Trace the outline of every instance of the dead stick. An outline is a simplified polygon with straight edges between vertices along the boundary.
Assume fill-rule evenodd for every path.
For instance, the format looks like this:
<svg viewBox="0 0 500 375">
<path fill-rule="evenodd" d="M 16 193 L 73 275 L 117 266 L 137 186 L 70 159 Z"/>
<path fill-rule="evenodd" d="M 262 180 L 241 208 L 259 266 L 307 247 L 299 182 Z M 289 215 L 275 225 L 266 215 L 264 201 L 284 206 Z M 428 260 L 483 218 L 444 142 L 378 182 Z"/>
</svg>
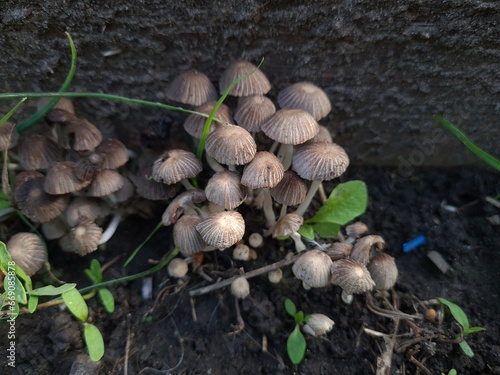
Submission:
<svg viewBox="0 0 500 375">
<path fill-rule="evenodd" d="M 233 277 L 204 287 L 189 291 L 190 297 L 194 297 L 202 295 L 213 291 L 230 285 L 236 278 L 240 277 L 244 277 L 248 279 L 254 277 L 264 274 L 271 271 L 294 263 L 302 254 L 298 254 L 288 259 L 285 259 L 264 267 L 239 275 Z"/>
</svg>

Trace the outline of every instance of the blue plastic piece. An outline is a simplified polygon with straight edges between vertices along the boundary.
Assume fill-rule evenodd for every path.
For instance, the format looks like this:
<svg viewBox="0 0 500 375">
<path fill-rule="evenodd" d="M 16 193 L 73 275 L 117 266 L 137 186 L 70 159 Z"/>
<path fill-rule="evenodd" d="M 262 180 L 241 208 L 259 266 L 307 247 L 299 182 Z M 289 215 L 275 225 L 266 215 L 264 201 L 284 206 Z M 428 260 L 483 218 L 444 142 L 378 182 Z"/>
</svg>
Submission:
<svg viewBox="0 0 500 375">
<path fill-rule="evenodd" d="M 426 243 L 426 238 L 424 235 L 420 235 L 408 242 L 403 244 L 403 250 L 406 254 L 407 253 L 422 245 Z"/>
</svg>

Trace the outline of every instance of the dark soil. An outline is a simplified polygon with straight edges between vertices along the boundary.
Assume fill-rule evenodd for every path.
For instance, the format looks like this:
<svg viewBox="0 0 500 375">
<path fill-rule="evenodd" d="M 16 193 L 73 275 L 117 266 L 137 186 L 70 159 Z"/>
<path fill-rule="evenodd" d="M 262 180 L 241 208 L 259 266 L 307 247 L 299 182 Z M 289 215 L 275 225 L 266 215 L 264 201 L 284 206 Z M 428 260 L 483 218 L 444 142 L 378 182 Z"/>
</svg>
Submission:
<svg viewBox="0 0 500 375">
<path fill-rule="evenodd" d="M 377 358 L 387 347 L 383 339 L 371 337 L 362 330 L 366 327 L 387 334 L 394 333 L 395 324 L 393 319 L 377 315 L 367 310 L 365 296 L 357 296 L 350 306 L 340 300 L 340 288 L 334 287 L 305 291 L 287 266 L 282 283 L 276 286 L 269 283 L 266 277 L 251 278 L 251 295 L 240 303 L 245 329 L 236 335 L 230 335 L 236 323 L 234 300 L 226 288 L 197 298 L 191 303 L 188 291 L 209 284 L 200 275 L 192 274 L 182 284 L 169 279 L 164 269 L 153 276 L 153 300 L 142 300 L 141 295 L 142 280 L 111 287 L 118 304 L 113 315 L 106 314 L 97 299 L 89 300 L 91 321 L 101 329 L 105 337 L 106 353 L 103 360 L 96 364 L 88 360 L 80 326 L 66 311 L 53 307 L 19 317 L 16 323 L 16 371 L 11 371 L 3 358 L 1 374 L 126 374 L 152 374 L 374 374 L 377 367 Z M 449 315 L 445 315 L 442 324 L 420 320 L 413 322 L 421 330 L 420 336 L 408 335 L 397 338 L 390 374 L 424 374 L 423 366 L 436 375 L 455 367 L 459 374 L 500 374 L 500 300 L 499 296 L 500 262 L 496 253 L 500 240 L 499 228 L 487 222 L 487 217 L 497 214 L 499 210 L 483 199 L 500 192 L 499 176 L 471 170 L 419 170 L 409 179 L 402 179 L 392 170 L 351 168 L 344 176 L 343 180 L 362 179 L 368 184 L 370 200 L 367 213 L 362 217 L 373 233 L 383 235 L 388 245 L 387 252 L 396 258 L 400 276 L 395 289 L 400 310 L 409 314 L 422 313 L 424 309 L 417 302 L 441 296 L 458 304 L 468 315 L 471 325 L 485 327 L 486 331 L 468 336 L 467 340 L 476 355 L 469 359 L 451 340 L 460 330 Z M 121 260 L 105 272 L 105 279 L 112 279 L 150 267 L 145 260 L 161 258 L 172 247 L 169 229 L 162 229 L 142 251 L 132 268 L 124 270 L 121 263 L 157 224 L 159 218 L 144 221 L 131 216 L 104 250 L 95 253 L 102 265 L 119 255 Z M 295 368 L 286 354 L 286 340 L 294 325 L 293 320 L 284 312 L 283 300 L 290 297 L 306 314 L 315 312 L 326 314 L 335 321 L 335 328 L 323 338 L 307 338 L 308 348 L 304 362 Z M 258 260 L 247 263 L 232 262 L 229 251 L 209 253 L 205 261 L 207 274 L 224 278 L 234 275 L 238 266 L 248 271 L 279 260 L 292 248 L 292 243 L 270 241 L 258 251 Z M 84 286 L 83 270 L 91 259 L 62 254 L 55 248 L 51 255 L 52 270 L 65 280 L 78 280 Z M 430 250 L 437 250 L 453 268 L 445 275 L 426 258 Z M 427 243 L 409 253 L 403 253 L 401 245 L 421 234 L 426 235 Z M 410 326 L 401 319 L 398 334 L 410 333 Z M 1 353 L 6 353 L 7 343 L 6 334 L 0 338 Z M 442 201 L 459 208 L 458 212 L 451 212 L 442 207 Z M 253 215 L 259 223 L 261 212 L 247 212 L 247 219 Z"/>
</svg>

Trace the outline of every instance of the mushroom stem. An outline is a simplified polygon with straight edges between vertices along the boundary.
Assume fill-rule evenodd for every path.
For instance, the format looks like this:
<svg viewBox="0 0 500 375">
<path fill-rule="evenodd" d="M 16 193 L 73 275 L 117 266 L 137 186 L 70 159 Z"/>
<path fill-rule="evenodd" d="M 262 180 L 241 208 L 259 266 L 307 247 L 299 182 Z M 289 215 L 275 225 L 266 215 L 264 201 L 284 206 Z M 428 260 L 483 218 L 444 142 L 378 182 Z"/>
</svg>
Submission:
<svg viewBox="0 0 500 375">
<path fill-rule="evenodd" d="M 295 244 L 296 249 L 298 253 L 299 253 L 306 250 L 306 247 L 302 241 L 301 236 L 298 232 L 294 232 L 290 237 L 291 237 Z"/>
<path fill-rule="evenodd" d="M 280 212 L 279 218 L 278 220 L 285 216 L 287 214 L 287 210 L 288 206 L 286 204 L 282 204 L 282 206 Z"/>
<path fill-rule="evenodd" d="M 281 161 L 285 171 L 289 169 L 291 165 L 292 161 L 293 151 L 293 145 L 289 144 L 281 144 L 277 155 L 278 159 Z"/>
<path fill-rule="evenodd" d="M 1 219 L 5 216 L 16 211 L 16 209 L 12 207 L 10 207 L 0 210 L 0 219 Z"/>
<path fill-rule="evenodd" d="M 115 233 L 118 226 L 122 219 L 122 214 L 119 212 L 114 214 L 111 220 L 106 229 L 103 233 L 101 238 L 98 244 L 99 245 L 105 244 L 114 234 Z"/>
<path fill-rule="evenodd" d="M 263 190 L 264 198 L 263 210 L 267 221 L 267 225 L 270 229 L 274 227 L 276 223 L 276 219 L 275 214 L 273 208 L 273 201 L 270 192 L 268 188 L 264 188 Z"/>
<path fill-rule="evenodd" d="M 212 157 L 205 153 L 207 163 L 208 163 L 211 168 L 214 172 L 220 172 L 225 170 L 225 168 L 220 164 Z"/>
<path fill-rule="evenodd" d="M 276 151 L 278 147 L 278 146 L 280 143 L 276 141 L 275 140 L 269 150 L 269 152 L 274 154 Z"/>
<path fill-rule="evenodd" d="M 313 180 L 306 196 L 306 197 L 296 210 L 295 213 L 299 215 L 303 216 L 310 204 L 319 187 L 321 183 L 321 180 Z"/>
<path fill-rule="evenodd" d="M 190 180 L 184 179 L 180 181 L 182 185 L 187 189 L 185 190 L 192 190 L 196 188 L 188 181 Z"/>
</svg>

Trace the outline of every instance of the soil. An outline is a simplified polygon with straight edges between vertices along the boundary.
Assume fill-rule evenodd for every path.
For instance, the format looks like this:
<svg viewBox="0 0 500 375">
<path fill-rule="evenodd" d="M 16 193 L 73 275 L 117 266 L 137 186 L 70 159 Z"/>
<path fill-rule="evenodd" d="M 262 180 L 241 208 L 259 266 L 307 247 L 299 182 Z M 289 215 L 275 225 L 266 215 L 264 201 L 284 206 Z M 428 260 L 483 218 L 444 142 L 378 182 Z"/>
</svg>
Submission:
<svg viewBox="0 0 500 375">
<path fill-rule="evenodd" d="M 82 338 L 82 328 L 68 312 L 55 307 L 20 316 L 16 322 L 16 368 L 13 372 L 2 358 L 2 374 L 292 374 L 374 374 L 377 367 L 377 359 L 386 349 L 385 339 L 370 336 L 362 329 L 367 328 L 389 335 L 393 334 L 396 326 L 394 319 L 377 315 L 368 309 L 365 296 L 356 296 L 350 306 L 340 300 L 341 291 L 338 287 L 304 290 L 298 280 L 294 278 L 290 267 L 285 267 L 283 281 L 277 285 L 270 284 L 264 276 L 250 279 L 251 295 L 239 303 L 246 328 L 236 334 L 231 334 L 237 322 L 234 301 L 227 287 L 191 300 L 188 291 L 209 284 L 200 274 L 193 273 L 180 282 L 169 279 L 165 268 L 153 275 L 153 299 L 142 299 L 141 294 L 142 280 L 110 287 L 117 304 L 114 314 L 107 314 L 97 299 L 88 300 L 91 320 L 103 332 L 106 348 L 104 359 L 95 364 L 89 360 Z M 417 170 L 408 178 L 402 178 L 392 169 L 350 168 L 342 180 L 362 179 L 367 183 L 370 197 L 368 210 L 361 218 L 374 234 L 382 235 L 388 244 L 387 252 L 395 257 L 399 270 L 399 280 L 390 299 L 397 297 L 400 311 L 413 315 L 423 313 L 421 302 L 441 296 L 461 306 L 469 318 L 471 326 L 485 327 L 487 331 L 468 335 L 467 341 L 475 354 L 473 358 L 466 357 L 453 340 L 460 328 L 446 313 L 441 323 L 422 320 L 413 321 L 421 335 L 410 335 L 410 326 L 405 319 L 400 319 L 390 374 L 437 374 L 456 368 L 459 374 L 500 374 L 500 300 L 499 296 L 500 262 L 496 253 L 500 239 L 498 228 L 487 221 L 487 217 L 498 214 L 498 209 L 484 200 L 486 196 L 493 196 L 500 191 L 499 176 L 476 170 Z M 129 269 L 122 269 L 123 261 L 157 224 L 159 216 L 148 221 L 129 216 L 104 250 L 94 253 L 102 265 L 120 255 L 120 260 L 104 272 L 105 279 L 112 279 L 148 268 L 147 259 L 160 259 L 172 246 L 170 230 L 163 227 L 145 247 Z M 305 313 L 324 313 L 336 321 L 333 330 L 321 338 L 307 337 L 307 351 L 304 361 L 297 367 L 292 365 L 286 354 L 286 339 L 294 327 L 293 319 L 284 312 L 283 303 L 288 297 Z M 228 278 L 241 266 L 247 271 L 279 260 L 292 248 L 292 241 L 273 241 L 258 249 L 258 260 L 245 263 L 232 261 L 229 251 L 207 253 L 205 273 L 213 277 Z M 77 281 L 82 286 L 87 285 L 82 272 L 92 258 L 67 255 L 54 248 L 50 256 L 53 272 L 65 280 Z M 428 259 L 427 253 L 432 250 L 438 251 L 452 267 L 445 275 Z M 402 251 L 402 244 L 422 234 L 426 236 L 427 243 L 408 253 Z M 247 211 L 256 226 L 263 220 L 260 211 Z M 0 351 L 5 354 L 7 347 L 6 335 L 1 334 Z M 381 298 L 373 293 L 376 304 L 382 306 Z M 449 206 L 457 207 L 458 211 L 449 210 Z"/>
</svg>

